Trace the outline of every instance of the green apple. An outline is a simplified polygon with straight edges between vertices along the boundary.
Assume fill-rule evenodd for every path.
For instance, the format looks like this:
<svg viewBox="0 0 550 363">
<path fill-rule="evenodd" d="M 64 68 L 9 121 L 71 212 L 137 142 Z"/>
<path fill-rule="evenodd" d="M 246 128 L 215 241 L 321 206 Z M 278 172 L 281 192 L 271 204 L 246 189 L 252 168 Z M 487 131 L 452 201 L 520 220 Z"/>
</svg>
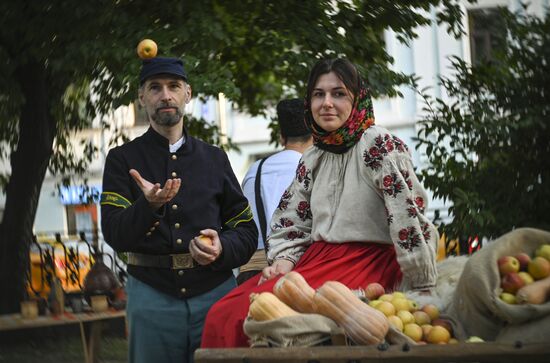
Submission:
<svg viewBox="0 0 550 363">
<path fill-rule="evenodd" d="M 542 257 L 549 261 L 550 261 L 550 244 L 542 244 L 536 251 L 535 256 L 540 257 Z"/>
</svg>

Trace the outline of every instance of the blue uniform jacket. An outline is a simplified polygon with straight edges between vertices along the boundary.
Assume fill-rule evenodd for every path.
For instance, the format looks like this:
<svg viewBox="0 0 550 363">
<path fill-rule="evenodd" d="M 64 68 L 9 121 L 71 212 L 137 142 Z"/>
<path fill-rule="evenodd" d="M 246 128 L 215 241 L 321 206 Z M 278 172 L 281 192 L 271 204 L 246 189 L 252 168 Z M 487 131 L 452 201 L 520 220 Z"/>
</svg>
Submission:
<svg viewBox="0 0 550 363">
<path fill-rule="evenodd" d="M 205 293 L 228 279 L 232 273 L 232 269 L 246 263 L 256 250 L 258 234 L 247 199 L 243 195 L 225 152 L 218 148 L 186 135 L 184 145 L 174 153 L 169 152 L 168 140 L 149 127 L 147 132 L 130 142 L 110 150 L 107 156 L 104 170 L 101 203 L 101 225 L 105 241 L 117 252 L 137 252 L 147 254 L 189 253 L 189 241 L 198 234 L 201 229 L 209 228 L 217 230 L 223 247 L 222 255 L 212 264 L 179 271 L 169 269 L 128 266 L 128 272 L 136 278 L 165 293 L 182 298 L 186 298 Z M 164 185 L 167 179 L 178 177 L 182 180 L 181 187 L 174 199 L 155 212 L 151 209 L 141 190 L 129 174 L 129 169 L 135 169 L 148 181 Z"/>
</svg>

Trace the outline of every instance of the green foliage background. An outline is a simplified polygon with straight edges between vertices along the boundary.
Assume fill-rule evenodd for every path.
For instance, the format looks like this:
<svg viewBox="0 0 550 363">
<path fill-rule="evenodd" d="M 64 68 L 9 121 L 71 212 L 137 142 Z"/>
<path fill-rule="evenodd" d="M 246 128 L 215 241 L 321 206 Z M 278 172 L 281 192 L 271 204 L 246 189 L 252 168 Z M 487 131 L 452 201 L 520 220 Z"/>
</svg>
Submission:
<svg viewBox="0 0 550 363">
<path fill-rule="evenodd" d="M 78 183 L 85 176 L 89 163 L 98 154 L 98 147 L 89 139 L 83 140 L 79 151 L 71 141 L 76 132 L 90 127 L 95 118 L 101 119 L 101 127 L 115 129 L 104 117 L 121 105 L 127 105 L 136 98 L 140 64 L 135 48 L 140 40 L 149 38 L 158 42 L 159 55 L 182 57 L 195 95 L 216 96 L 221 92 L 240 110 L 254 115 L 263 113 L 283 97 L 302 95 L 309 68 L 318 58 L 344 56 L 356 63 L 369 82 L 374 94 L 397 95 L 397 85 L 411 81 L 411 76 L 391 71 L 392 59 L 386 51 L 382 38 L 383 30 L 390 29 L 402 39 L 415 38 L 414 28 L 432 23 L 431 8 L 436 9 L 437 21 L 446 23 L 450 32 L 457 34 L 461 29 L 459 0 L 415 0 L 411 1 L 365 0 L 342 1 L 248 0 L 231 1 L 217 0 L 169 0 L 158 2 L 147 0 L 96 0 L 92 1 L 43 0 L 39 1 L 0 1 L 0 58 L 3 62 L 0 71 L 0 159 L 10 167 L 0 172 L 0 186 L 7 196 L 0 228 L 0 290 L 4 292 L 0 301 L 0 313 L 17 311 L 23 295 L 32 233 L 41 188 L 47 171 L 63 184 Z M 194 135 L 213 143 L 220 142 L 218 130 L 205 124 L 204 120 L 189 120 L 190 129 Z M 117 137 L 124 138 L 118 131 L 114 130 Z"/>
<path fill-rule="evenodd" d="M 426 151 L 430 165 L 422 171 L 424 185 L 432 190 L 436 196 L 452 202 L 450 210 L 452 222 L 441 225 L 441 229 L 449 239 L 468 236 L 495 237 L 519 227 L 534 227 L 550 230 L 550 122 L 550 16 L 540 18 L 526 13 L 525 9 L 516 15 L 502 8 L 500 13 L 502 28 L 495 29 L 503 33 L 504 44 L 490 57 L 473 66 L 458 58 L 453 59 L 454 76 L 442 79 L 442 84 L 451 98 L 451 102 L 427 97 L 426 117 L 420 124 L 418 147 Z"/>
</svg>

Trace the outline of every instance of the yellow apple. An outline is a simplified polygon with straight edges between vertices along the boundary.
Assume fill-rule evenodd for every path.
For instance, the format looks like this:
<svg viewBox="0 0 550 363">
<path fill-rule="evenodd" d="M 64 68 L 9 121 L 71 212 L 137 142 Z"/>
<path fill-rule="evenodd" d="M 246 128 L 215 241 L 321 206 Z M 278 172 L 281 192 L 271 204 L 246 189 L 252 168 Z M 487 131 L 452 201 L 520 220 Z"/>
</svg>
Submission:
<svg viewBox="0 0 550 363">
<path fill-rule="evenodd" d="M 382 312 L 387 317 L 392 316 L 390 315 L 395 315 L 395 308 L 390 302 L 386 301 L 383 301 L 381 302 L 374 308 Z"/>
<path fill-rule="evenodd" d="M 543 257 L 539 256 L 531 260 L 528 265 L 528 272 L 535 280 L 539 280 L 546 277 L 550 275 L 550 261 Z"/>
<path fill-rule="evenodd" d="M 433 327 L 431 324 L 422 324 L 421 327 L 423 331 L 423 338 L 422 338 L 425 342 L 427 339 L 427 337 L 430 331 Z"/>
<path fill-rule="evenodd" d="M 513 294 L 506 292 L 504 292 L 499 295 L 499 297 L 500 299 L 505 302 L 509 304 L 516 304 L 516 296 Z"/>
<path fill-rule="evenodd" d="M 412 323 L 404 326 L 403 331 L 403 333 L 412 339 L 416 342 L 422 340 L 423 330 L 418 324 Z"/>
<path fill-rule="evenodd" d="M 431 319 L 429 315 L 426 312 L 422 311 L 415 311 L 413 314 L 414 318 L 416 323 L 420 325 L 429 324 L 431 323 Z"/>
<path fill-rule="evenodd" d="M 397 291 L 396 291 L 392 293 L 393 297 L 396 298 L 406 298 L 406 296 L 403 292 Z"/>
<path fill-rule="evenodd" d="M 402 321 L 404 325 L 410 324 L 411 323 L 415 323 L 415 320 L 413 314 L 406 310 L 398 310 L 396 314 Z"/>
<path fill-rule="evenodd" d="M 451 337 L 450 333 L 447 329 L 442 326 L 433 326 L 431 330 L 429 332 L 427 338 L 427 342 L 432 344 L 447 343 L 448 343 Z"/>
<path fill-rule="evenodd" d="M 391 294 L 385 294 L 381 295 L 378 299 L 384 301 L 388 301 L 388 302 L 392 300 L 395 297 Z"/>
<path fill-rule="evenodd" d="M 380 300 L 373 300 L 368 302 L 368 305 L 374 308 L 376 308 L 376 306 L 377 306 L 381 303 L 383 302 Z"/>
<path fill-rule="evenodd" d="M 397 316 L 395 315 L 391 315 L 393 316 L 389 316 L 388 319 L 389 323 L 398 330 L 402 332 L 404 327 L 403 321 Z"/>
<path fill-rule="evenodd" d="M 419 310 L 419 306 L 417 302 L 413 300 L 409 300 L 409 311 L 414 312 L 418 310 Z"/>
<path fill-rule="evenodd" d="M 536 250 L 535 255 L 537 257 L 542 257 L 549 261 L 550 261 L 550 244 L 543 244 Z"/>
<path fill-rule="evenodd" d="M 391 300 L 392 306 L 393 304 L 396 310 L 397 311 L 404 310 L 409 311 L 410 305 L 409 306 L 409 301 L 405 298 L 399 297 L 395 297 Z"/>
<path fill-rule="evenodd" d="M 200 242 L 204 244 L 204 245 L 213 246 L 213 241 L 210 237 L 203 235 L 199 235 L 197 238 Z"/>
<path fill-rule="evenodd" d="M 529 273 L 522 271 L 518 273 L 519 277 L 524 281 L 525 285 L 527 285 L 533 283 L 534 281 L 533 277 L 529 274 Z"/>
<path fill-rule="evenodd" d="M 157 45 L 153 40 L 149 39 L 142 39 L 144 40 L 140 41 L 137 47 L 137 52 L 138 56 L 142 59 L 148 59 L 153 58 L 157 55 L 157 51 L 158 51 Z"/>
<path fill-rule="evenodd" d="M 517 258 L 516 258 L 512 256 L 502 256 L 504 257 L 500 257 L 497 261 L 499 271 L 501 276 L 503 276 L 511 272 L 518 272 L 520 268 L 520 263 Z"/>
<path fill-rule="evenodd" d="M 420 309 L 423 311 L 427 313 L 431 319 L 432 321 L 439 318 L 439 310 L 436 305 L 432 304 L 426 304 Z"/>
</svg>

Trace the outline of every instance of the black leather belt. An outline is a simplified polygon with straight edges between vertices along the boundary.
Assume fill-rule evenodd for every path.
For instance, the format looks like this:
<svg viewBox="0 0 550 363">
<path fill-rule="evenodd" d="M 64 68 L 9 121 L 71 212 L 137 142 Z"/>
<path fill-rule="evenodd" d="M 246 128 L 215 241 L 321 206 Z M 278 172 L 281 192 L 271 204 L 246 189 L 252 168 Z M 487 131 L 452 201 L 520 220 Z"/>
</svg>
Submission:
<svg viewBox="0 0 550 363">
<path fill-rule="evenodd" d="M 198 265 L 194 260 L 189 253 L 164 255 L 151 255 L 132 252 L 128 252 L 128 264 L 138 266 L 145 267 L 166 268 L 175 270 L 188 269 L 198 266 Z"/>
</svg>

